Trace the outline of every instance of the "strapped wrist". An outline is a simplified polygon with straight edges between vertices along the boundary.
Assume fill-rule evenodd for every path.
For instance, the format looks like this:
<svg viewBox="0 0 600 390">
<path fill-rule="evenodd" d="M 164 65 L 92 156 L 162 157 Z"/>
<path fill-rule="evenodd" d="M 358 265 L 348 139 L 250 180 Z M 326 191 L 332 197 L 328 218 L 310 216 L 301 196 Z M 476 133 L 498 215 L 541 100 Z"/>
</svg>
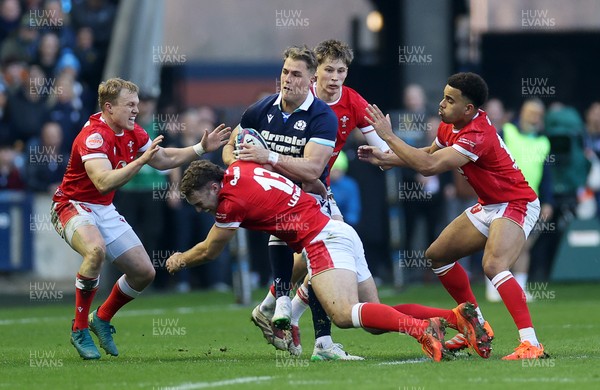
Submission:
<svg viewBox="0 0 600 390">
<path fill-rule="evenodd" d="M 205 153 L 205 151 L 201 144 L 201 142 L 198 143 L 194 145 L 193 144 L 193 149 L 196 154 L 200 157 L 201 156 Z"/>
<path fill-rule="evenodd" d="M 277 163 L 279 159 L 279 154 L 275 152 L 271 151 L 269 153 L 268 159 L 268 163 L 269 163 L 273 166 L 275 166 Z"/>
</svg>

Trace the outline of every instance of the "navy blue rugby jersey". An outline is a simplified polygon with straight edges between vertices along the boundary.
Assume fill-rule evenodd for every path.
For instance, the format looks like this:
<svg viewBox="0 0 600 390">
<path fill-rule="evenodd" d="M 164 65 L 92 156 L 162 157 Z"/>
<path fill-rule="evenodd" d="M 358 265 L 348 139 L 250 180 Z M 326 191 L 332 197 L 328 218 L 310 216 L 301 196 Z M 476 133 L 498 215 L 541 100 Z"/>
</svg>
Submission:
<svg viewBox="0 0 600 390">
<path fill-rule="evenodd" d="M 240 122 L 241 128 L 253 128 L 258 131 L 268 143 L 269 149 L 278 153 L 295 157 L 303 157 L 305 145 L 309 142 L 315 142 L 322 145 L 334 147 L 337 133 L 337 117 L 331 108 L 323 101 L 314 97 L 310 92 L 305 101 L 291 114 L 282 113 L 280 106 L 281 98 L 280 94 L 270 95 L 256 102 L 245 111 Z M 325 179 L 328 175 L 329 167 L 326 167 L 320 178 L 325 184 Z"/>
</svg>

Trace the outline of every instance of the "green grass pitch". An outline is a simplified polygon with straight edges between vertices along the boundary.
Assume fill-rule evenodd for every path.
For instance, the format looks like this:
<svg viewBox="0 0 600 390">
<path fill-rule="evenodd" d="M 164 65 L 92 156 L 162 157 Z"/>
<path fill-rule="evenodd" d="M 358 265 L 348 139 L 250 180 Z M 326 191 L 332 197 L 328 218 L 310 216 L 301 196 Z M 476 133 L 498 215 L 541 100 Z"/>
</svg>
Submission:
<svg viewBox="0 0 600 390">
<path fill-rule="evenodd" d="M 461 356 L 453 361 L 434 363 L 424 358 L 418 343 L 408 336 L 390 333 L 376 337 L 358 329 L 343 330 L 333 328 L 334 340 L 343 344 L 349 352 L 364 356 L 367 360 L 358 362 L 309 362 L 314 337 L 309 311 L 302 318 L 301 325 L 304 353 L 298 358 L 292 358 L 266 344 L 259 330 L 249 320 L 251 308 L 235 306 L 232 293 L 149 294 L 126 306 L 112 321 L 117 329 L 115 340 L 121 354 L 116 358 L 103 355 L 99 361 L 82 361 L 69 342 L 69 327 L 72 317 L 73 297 L 66 295 L 57 302 L 41 305 L 30 302 L 19 307 L 0 308 L 0 389 L 193 389 L 216 388 L 268 389 L 275 388 L 379 389 L 561 389 L 565 388 L 600 389 L 600 284 L 558 285 L 537 285 L 537 301 L 529 305 L 538 335 L 551 359 L 506 362 L 499 359 L 517 346 L 517 331 L 503 304 L 480 301 L 483 312 L 495 331 L 492 357 L 486 361 L 474 354 Z M 385 288 L 380 290 L 382 302 L 392 304 L 409 302 L 451 308 L 454 303 L 439 284 L 408 288 L 403 294 Z M 483 297 L 483 286 L 475 286 L 476 296 Z M 262 290 L 254 293 L 257 302 L 264 294 Z"/>
</svg>

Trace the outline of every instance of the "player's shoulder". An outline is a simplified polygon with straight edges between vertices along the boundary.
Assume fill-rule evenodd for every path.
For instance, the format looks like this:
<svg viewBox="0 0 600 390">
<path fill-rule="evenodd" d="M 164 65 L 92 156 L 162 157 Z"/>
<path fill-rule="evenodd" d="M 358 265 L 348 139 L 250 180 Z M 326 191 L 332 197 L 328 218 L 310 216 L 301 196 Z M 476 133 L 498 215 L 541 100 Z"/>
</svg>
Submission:
<svg viewBox="0 0 600 390">
<path fill-rule="evenodd" d="M 104 136 L 108 136 L 114 133 L 110 127 L 102 118 L 101 113 L 97 113 L 90 116 L 88 120 L 84 125 L 81 131 L 83 133 L 87 133 L 89 134 L 94 133 L 98 133 Z"/>
<path fill-rule="evenodd" d="M 442 134 L 446 134 L 451 131 L 452 131 L 453 127 L 453 125 L 449 123 L 444 123 L 446 122 L 441 121 L 438 127 L 438 135 Z"/>
<path fill-rule="evenodd" d="M 476 118 L 473 119 L 468 125 L 471 131 L 480 132 L 490 132 L 496 133 L 496 129 L 495 129 L 487 115 L 484 111 L 480 109 Z"/>
<path fill-rule="evenodd" d="M 354 110 L 358 110 L 362 112 L 364 111 L 368 103 L 366 99 L 359 93 L 351 87 L 343 86 L 342 89 L 342 101 L 345 101 L 347 105 L 352 107 Z"/>
<path fill-rule="evenodd" d="M 145 139 L 149 137 L 148 133 L 147 132 L 143 127 L 136 123 L 134 125 L 133 134 L 136 138 L 141 139 Z"/>
<path fill-rule="evenodd" d="M 100 113 L 96 114 L 92 115 L 84 125 L 75 140 L 76 143 L 91 149 L 97 149 L 114 141 L 114 133 L 110 127 L 101 119 Z"/>
<path fill-rule="evenodd" d="M 365 100 L 359 92 L 358 92 L 354 89 L 348 86 L 344 85 L 342 87 L 342 96 L 344 96 L 351 100 L 362 99 L 360 100 Z"/>
</svg>

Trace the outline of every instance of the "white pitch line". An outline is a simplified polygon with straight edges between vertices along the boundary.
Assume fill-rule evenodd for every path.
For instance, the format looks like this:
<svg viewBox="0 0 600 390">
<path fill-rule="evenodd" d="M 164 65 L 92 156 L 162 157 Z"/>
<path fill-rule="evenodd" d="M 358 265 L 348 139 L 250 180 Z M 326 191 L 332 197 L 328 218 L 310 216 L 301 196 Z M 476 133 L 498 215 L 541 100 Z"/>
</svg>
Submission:
<svg viewBox="0 0 600 390">
<path fill-rule="evenodd" d="M 250 383 L 255 383 L 267 381 L 271 380 L 274 377 L 266 376 L 262 376 L 260 377 L 243 377 L 213 382 L 208 382 L 186 383 L 173 387 L 169 386 L 168 389 L 179 390 L 190 390 L 208 388 L 219 387 L 231 385 Z"/>
<path fill-rule="evenodd" d="M 427 358 L 423 358 L 397 361 L 385 362 L 379 363 L 379 365 L 394 365 L 413 364 L 417 364 L 422 363 L 429 362 L 432 360 Z"/>
<path fill-rule="evenodd" d="M 211 306 L 189 307 L 181 307 L 173 309 L 154 309 L 132 310 L 127 310 L 118 314 L 119 317 L 132 317 L 148 315 L 160 315 L 169 313 L 174 311 L 179 314 L 185 314 L 217 311 L 238 309 L 241 306 L 233 304 L 223 306 Z M 13 319 L 8 319 L 0 320 L 0 326 L 8 326 L 18 324 L 25 324 L 47 322 L 57 322 L 68 321 L 73 318 L 69 316 L 57 316 L 53 317 L 43 316 L 38 317 L 29 317 Z"/>
</svg>

